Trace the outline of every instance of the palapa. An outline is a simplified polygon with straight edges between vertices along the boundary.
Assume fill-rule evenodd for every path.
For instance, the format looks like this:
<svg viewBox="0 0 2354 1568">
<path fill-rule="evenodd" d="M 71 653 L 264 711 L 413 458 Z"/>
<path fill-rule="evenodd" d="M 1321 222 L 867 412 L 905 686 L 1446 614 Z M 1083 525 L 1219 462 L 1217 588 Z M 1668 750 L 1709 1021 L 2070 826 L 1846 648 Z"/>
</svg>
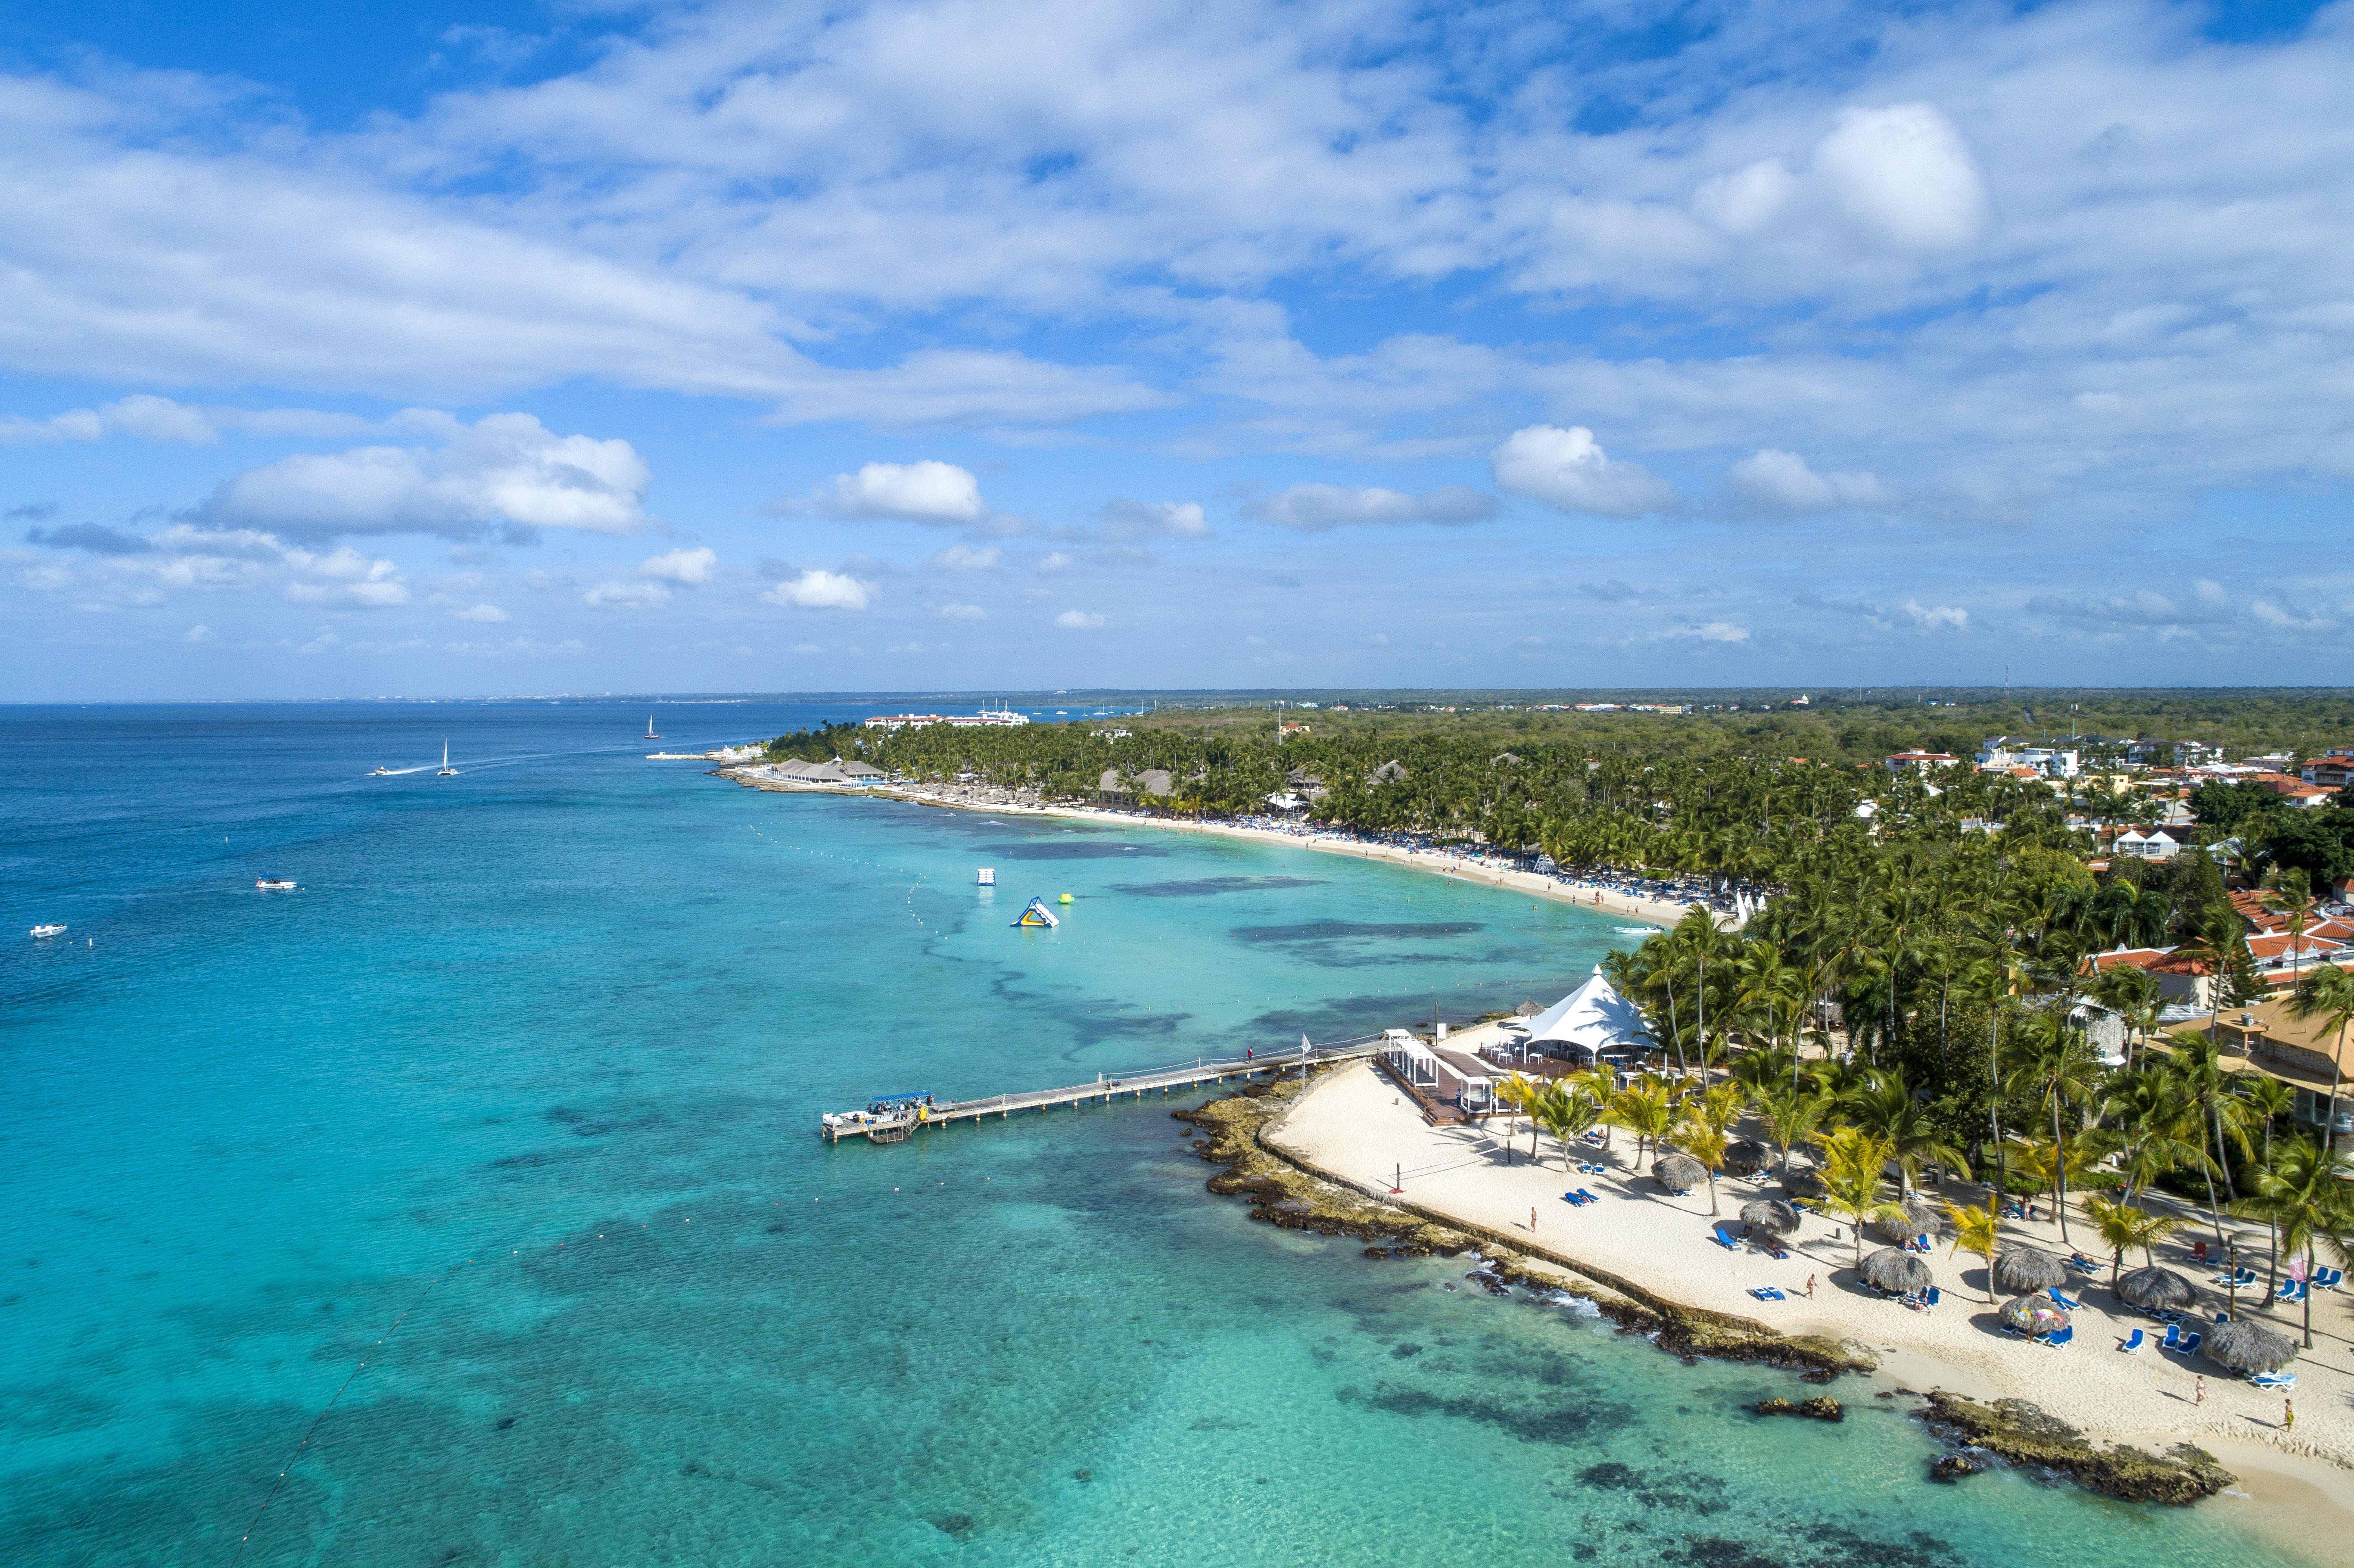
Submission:
<svg viewBox="0 0 2354 1568">
<path fill-rule="evenodd" d="M 2003 1305 L 1998 1314 L 2008 1326 L 2038 1338 L 2065 1326 L 2068 1320 L 2064 1312 L 2046 1298 L 2039 1296 L 2020 1296 Z"/>
<path fill-rule="evenodd" d="M 1787 1203 L 1776 1200 L 1759 1198 L 1744 1204 L 1740 1211 L 1740 1218 L 1746 1224 L 1776 1235 L 1789 1235 L 1798 1228 L 1799 1217 L 1796 1210 Z"/>
<path fill-rule="evenodd" d="M 1753 1139 L 1739 1139 L 1727 1144 L 1723 1163 L 1725 1170 L 1733 1174 L 1746 1176 L 1764 1169 L 1770 1160 L 1770 1153 L 1764 1144 Z"/>
<path fill-rule="evenodd" d="M 1893 1247 L 1878 1250 L 1862 1260 L 1861 1274 L 1866 1282 L 1877 1289 L 1893 1294 L 1916 1294 L 1929 1287 L 1934 1277 L 1927 1264 L 1915 1255 Z"/>
<path fill-rule="evenodd" d="M 2188 1308 L 2194 1304 L 2198 1295 L 2191 1282 L 2180 1274 L 2161 1266 L 2148 1266 L 2127 1271 L 2118 1278 L 2116 1297 L 2130 1305 L 2150 1310 Z"/>
<path fill-rule="evenodd" d="M 1809 1167 L 1794 1165 L 1783 1174 L 1781 1184 L 1786 1195 L 1795 1199 L 1813 1199 L 1824 1195 L 1826 1189 L 1819 1173 Z"/>
<path fill-rule="evenodd" d="M 2297 1347 L 2289 1338 L 2255 1322 L 2242 1319 L 2215 1326 L 2206 1336 L 2203 1350 L 2207 1357 L 2218 1364 L 2244 1374 L 2276 1372 L 2297 1355 Z"/>
<path fill-rule="evenodd" d="M 1679 1152 L 1670 1152 L 1654 1160 L 1654 1175 L 1663 1187 L 1679 1194 L 1690 1192 L 1708 1180 L 1708 1170 L 1699 1160 Z"/>
<path fill-rule="evenodd" d="M 1899 1219 L 1892 1215 L 1877 1216 L 1871 1223 L 1881 1234 L 1898 1241 L 1907 1241 L 1923 1234 L 1938 1235 L 1949 1227 L 1941 1208 L 1915 1196 L 1899 1205 L 1903 1217 Z"/>
<path fill-rule="evenodd" d="M 1993 1271 L 1995 1278 L 2004 1289 L 2019 1294 L 2041 1291 L 2062 1285 L 2066 1279 L 2065 1265 L 2052 1254 L 2035 1248 L 2021 1245 L 2007 1248 L 1997 1255 Z"/>
</svg>

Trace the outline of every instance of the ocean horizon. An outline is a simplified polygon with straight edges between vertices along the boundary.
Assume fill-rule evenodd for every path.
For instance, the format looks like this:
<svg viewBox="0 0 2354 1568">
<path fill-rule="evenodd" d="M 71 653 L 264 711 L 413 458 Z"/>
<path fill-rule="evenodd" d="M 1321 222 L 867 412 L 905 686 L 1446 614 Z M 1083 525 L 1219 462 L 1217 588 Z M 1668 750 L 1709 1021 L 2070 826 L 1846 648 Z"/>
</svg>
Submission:
<svg viewBox="0 0 2354 1568">
<path fill-rule="evenodd" d="M 1757 1419 L 1744 1405 L 1803 1385 L 1770 1368 L 1678 1361 L 1575 1304 L 1496 1298 L 1461 1284 L 1469 1260 L 1369 1260 L 1360 1242 L 1278 1231 L 1208 1192 L 1175 1096 L 928 1130 L 896 1147 L 820 1143 L 816 1118 L 881 1093 L 1013 1091 L 1555 1000 L 1600 962 L 1625 917 L 1311 850 L 833 795 L 759 794 L 643 755 L 647 697 L 0 707 L 5 804 L 0 1194 L 16 1230 L 0 1293 L 0 1552 L 10 1564 L 780 1563 L 1621 1563 L 2254 1568 L 2308 1561 L 2251 1531 L 2231 1496 L 2187 1510 L 2120 1503 L 2015 1470 L 1933 1486 L 1934 1437 L 1851 1379 L 1843 1425 Z M 875 711 L 860 700 L 679 702 L 656 711 L 662 748 L 693 751 Z M 1013 929 L 1023 902 L 1068 893 L 1057 929 Z"/>
</svg>

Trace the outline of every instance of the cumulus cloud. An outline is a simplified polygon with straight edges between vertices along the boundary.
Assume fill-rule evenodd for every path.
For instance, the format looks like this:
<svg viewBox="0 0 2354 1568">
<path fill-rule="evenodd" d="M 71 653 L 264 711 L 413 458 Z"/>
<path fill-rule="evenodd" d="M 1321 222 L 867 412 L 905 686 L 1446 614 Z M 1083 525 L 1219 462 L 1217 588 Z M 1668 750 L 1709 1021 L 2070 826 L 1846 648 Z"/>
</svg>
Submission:
<svg viewBox="0 0 2354 1568">
<path fill-rule="evenodd" d="M 711 581 L 718 561 L 716 552 L 707 547 L 678 548 L 646 559 L 636 569 L 640 577 L 688 586 L 700 586 Z"/>
<path fill-rule="evenodd" d="M 1817 513 L 1843 508 L 1885 507 L 1894 500 L 1893 493 L 1871 472 L 1817 473 L 1799 454 L 1768 447 L 1732 464 L 1727 478 L 1736 498 L 1755 508 L 1796 514 Z"/>
<path fill-rule="evenodd" d="M 504 623 L 510 619 L 508 613 L 499 607 L 489 603 L 478 603 L 470 607 L 451 611 L 452 619 L 474 623 L 493 624 Z"/>
<path fill-rule="evenodd" d="M 2146 588 L 2136 592 L 2075 599 L 2043 594 L 2031 598 L 2025 606 L 2030 612 L 2060 620 L 2172 628 L 2226 621 L 2234 614 L 2231 594 L 2221 585 L 2210 579 L 2196 579 L 2188 596 L 2170 596 Z"/>
<path fill-rule="evenodd" d="M 932 525 L 968 526 L 982 523 L 989 514 L 974 474 L 958 465 L 927 459 L 909 464 L 869 462 L 854 473 L 839 474 L 816 493 L 812 502 L 822 514 L 843 519 L 906 521 Z"/>
<path fill-rule="evenodd" d="M 985 609 L 977 604 L 951 602 L 942 604 L 935 608 L 932 613 L 942 619 L 977 621 L 986 620 L 987 616 Z"/>
<path fill-rule="evenodd" d="M 198 623 L 190 627 L 182 639 L 186 643 L 199 644 L 217 641 L 216 635 L 209 627 L 202 623 Z"/>
<path fill-rule="evenodd" d="M 1752 636 L 1749 628 L 1733 622 L 1719 620 L 1671 629 L 1659 634 L 1665 639 L 1688 639 L 1718 643 L 1736 643 L 1748 641 Z"/>
<path fill-rule="evenodd" d="M 929 558 L 928 565 L 941 569 L 968 572 L 993 570 L 1001 564 L 1003 553 L 1001 547 L 993 546 L 977 547 L 952 544 L 937 552 Z"/>
<path fill-rule="evenodd" d="M 95 524 L 79 524 L 52 528 L 37 527 L 27 531 L 26 542 L 58 549 L 77 549 L 99 555 L 132 555 L 147 553 L 155 547 L 152 541 L 143 536 Z"/>
<path fill-rule="evenodd" d="M 1912 102 L 1880 108 L 1846 110 L 1815 151 L 1814 167 L 1840 209 L 1863 228 L 1898 246 L 1915 250 L 1945 249 L 1965 244 L 1978 236 L 1986 220 L 1988 202 L 1983 179 L 1966 144 L 1950 121 L 1930 103 Z"/>
<path fill-rule="evenodd" d="M 1934 630 L 1941 627 L 1957 630 L 1966 629 L 1969 615 L 1966 609 L 1950 606 L 1925 606 L 1914 599 L 1908 599 L 1901 608 L 1901 612 L 1914 625 L 1924 630 Z"/>
<path fill-rule="evenodd" d="M 1463 486 L 1446 487 L 1420 495 L 1378 487 L 1299 483 L 1272 496 L 1252 500 L 1242 508 L 1248 517 L 1306 532 L 1319 532 L 1347 524 L 1464 524 L 1494 517 L 1500 508 L 1495 498 Z"/>
<path fill-rule="evenodd" d="M 1625 518 L 1674 510 L 1680 501 L 1674 487 L 1631 461 L 1610 460 L 1587 427 L 1538 425 L 1517 430 L 1490 455 L 1496 484 L 1503 491 L 1530 497 L 1565 514 L 1588 514 Z"/>
<path fill-rule="evenodd" d="M 1076 609 L 1071 609 L 1055 616 L 1055 625 L 1070 630 L 1097 630 L 1105 626 L 1105 619 L 1101 614 Z"/>
<path fill-rule="evenodd" d="M 1202 505 L 1195 503 L 1146 503 L 1117 498 L 1102 508 L 1101 520 L 1105 536 L 1117 540 L 1133 540 L 1156 537 L 1203 538 L 1211 535 Z"/>
<path fill-rule="evenodd" d="M 797 577 L 777 583 L 760 596 L 769 603 L 810 609 L 830 609 L 857 611 L 867 609 L 876 591 L 875 585 L 841 573 L 812 567 L 802 569 Z"/>
<path fill-rule="evenodd" d="M 330 454 L 301 454 L 239 474 L 218 487 L 204 510 L 207 517 L 225 523 L 255 524 L 294 535 L 419 532 L 462 535 L 494 525 L 626 534 L 643 524 L 642 502 L 652 475 L 628 440 L 554 435 L 529 414 L 490 415 L 471 427 L 447 420 L 441 448 L 369 446 Z"/>
<path fill-rule="evenodd" d="M 300 604 L 360 609 L 382 609 L 407 605 L 411 594 L 397 565 L 388 559 L 371 557 L 346 545 L 323 555 L 297 547 L 285 548 L 281 558 L 296 576 L 283 589 L 286 599 Z"/>
<path fill-rule="evenodd" d="M 658 582 L 631 582 L 610 581 L 592 587 L 582 595 L 582 603 L 591 608 L 603 609 L 654 609 L 668 605 L 672 596 L 668 588 Z"/>
</svg>

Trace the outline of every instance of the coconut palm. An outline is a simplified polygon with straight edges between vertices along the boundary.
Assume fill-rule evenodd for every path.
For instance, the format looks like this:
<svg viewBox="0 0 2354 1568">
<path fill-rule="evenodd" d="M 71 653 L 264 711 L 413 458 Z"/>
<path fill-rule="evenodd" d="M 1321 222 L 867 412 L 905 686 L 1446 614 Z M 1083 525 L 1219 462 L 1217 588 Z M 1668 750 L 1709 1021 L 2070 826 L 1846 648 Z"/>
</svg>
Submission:
<svg viewBox="0 0 2354 1568">
<path fill-rule="evenodd" d="M 1508 1075 L 1496 1090 L 1496 1097 L 1517 1114 L 1529 1118 L 1532 1139 L 1532 1163 L 1537 1160 L 1537 1120 L 1533 1111 L 1543 1091 L 1544 1084 L 1518 1072 Z"/>
<path fill-rule="evenodd" d="M 2300 1136 L 2286 1141 L 2278 1150 L 2273 1169 L 2260 1176 L 2258 1189 L 2243 1205 L 2274 1220 L 2280 1245 L 2293 1254 L 2302 1251 L 2310 1280 L 2317 1243 L 2326 1246 L 2343 1261 L 2354 1260 L 2354 1211 L 2342 1183 L 2354 1171 L 2354 1166 L 2311 1139 Z M 2311 1290 L 2304 1292 L 2304 1347 L 2312 1348 Z"/>
<path fill-rule="evenodd" d="M 2056 1180 L 2055 1204 L 2063 1243 L 2068 1241 L 2065 1181 L 2069 1172 L 2068 1144 L 2083 1128 L 2084 1109 L 2094 1101 L 2103 1069 L 2081 1031 L 2069 1026 L 2063 1011 L 2054 1005 L 2032 1016 L 2014 1037 L 2013 1078 L 2030 1088 L 2050 1121 L 2056 1155 L 2050 1167 Z"/>
<path fill-rule="evenodd" d="M 2185 1167 L 2212 1169 L 2199 1133 L 2202 1119 L 2174 1075 L 2159 1067 L 2147 1066 L 2112 1077 L 2099 1112 L 2105 1122 L 2115 1128 L 2120 1169 L 2126 1179 L 2123 1197 L 2128 1202 L 2158 1177 Z"/>
<path fill-rule="evenodd" d="M 1850 1218 L 1855 1229 L 1855 1266 L 1860 1268 L 1863 1227 L 1872 1221 L 1884 1219 L 1896 1225 L 1909 1225 L 1909 1218 L 1900 1204 L 1882 1197 L 1880 1190 L 1884 1167 L 1894 1156 L 1890 1145 L 1852 1127 L 1842 1127 L 1815 1139 L 1824 1160 L 1821 1175 L 1828 1201 L 1838 1212 Z"/>
<path fill-rule="evenodd" d="M 2137 1247 L 2144 1252 L 2146 1266 L 2153 1264 L 2152 1250 L 2156 1243 L 2179 1224 L 2176 1216 L 2148 1212 L 2124 1202 L 2112 1202 L 2096 1194 L 2088 1194 L 2081 1201 L 2085 1213 L 2093 1222 L 2103 1244 L 2113 1251 L 2111 1291 L 2115 1297 L 2126 1249 Z"/>
<path fill-rule="evenodd" d="M 2349 1023 L 2354 1023 L 2354 971 L 2331 964 L 2324 964 L 2300 980 L 2288 1011 L 2300 1020 L 2321 1019 L 2324 1028 L 2336 1033 L 2338 1046 L 2332 1058 L 2332 1080 L 2323 1128 L 2325 1145 L 2333 1154 L 2337 1147 L 2336 1109 L 2339 1098 L 2343 1059 Z"/>
<path fill-rule="evenodd" d="M 1560 1079 L 1548 1085 L 1534 1103 L 1532 1115 L 1549 1135 L 1554 1137 L 1561 1148 L 1564 1171 L 1568 1166 L 1571 1145 L 1596 1122 L 1603 1111 L 1602 1104 L 1588 1086 Z"/>
<path fill-rule="evenodd" d="M 2297 1092 L 2287 1083 L 2263 1074 L 2249 1073 L 2235 1075 L 2234 1091 L 2245 1105 L 2247 1118 L 2261 1134 L 2255 1157 L 2257 1175 L 2272 1171 L 2274 1153 L 2274 1130 L 2277 1122 L 2294 1112 Z M 2265 1293 L 2269 1296 L 2277 1284 L 2278 1237 L 2275 1229 L 2268 1218 L 2268 1269 Z"/>
<path fill-rule="evenodd" d="M 2179 1031 L 2171 1039 L 2172 1059 L 2168 1069 L 2199 1111 L 2202 1150 L 2209 1155 L 2211 1163 L 2206 1177 L 2211 1217 L 2219 1245 L 2224 1241 L 2214 1188 L 2214 1172 L 2220 1169 L 2225 1177 L 2228 1196 L 2237 1199 L 2226 1161 L 2225 1140 L 2238 1143 L 2244 1154 L 2251 1152 L 2245 1134 L 2247 1106 L 2231 1092 L 2230 1075 L 2221 1067 L 2220 1047 L 2215 1040 L 2193 1031 Z"/>
<path fill-rule="evenodd" d="M 1685 1102 L 1685 1114 L 1676 1124 L 1673 1136 L 1679 1150 L 1699 1161 L 1706 1171 L 1711 1201 L 1711 1215 L 1715 1216 L 1719 1212 L 1716 1181 L 1718 1171 L 1723 1162 L 1729 1139 L 1727 1131 L 1697 1112 L 1692 1100 Z"/>
<path fill-rule="evenodd" d="M 1788 1178 L 1791 1154 L 1797 1146 L 1810 1142 L 1823 1126 L 1833 1106 L 1829 1097 L 1777 1086 L 1756 1102 L 1759 1118 L 1768 1135 L 1782 1151 L 1781 1167 L 1784 1177 Z"/>
<path fill-rule="evenodd" d="M 1658 1142 L 1669 1133 L 1676 1119 L 1676 1108 L 1668 1085 L 1655 1078 L 1644 1078 L 1612 1096 L 1605 1118 L 1638 1137 L 1637 1164 L 1639 1169 L 1647 1143 L 1655 1152 Z"/>
<path fill-rule="evenodd" d="M 1999 1246 L 1999 1225 L 1995 1196 L 1990 1194 L 1987 1208 L 1961 1205 L 1948 1202 L 1943 1206 L 1956 1234 L 1949 1257 L 1966 1249 L 1981 1257 L 1988 1266 L 1988 1301 L 1991 1305 L 1996 1299 L 1992 1272 L 1993 1258 Z"/>
<path fill-rule="evenodd" d="M 1850 1123 L 1871 1136 L 1888 1143 L 1899 1168 L 1901 1199 L 1911 1199 L 1918 1170 L 1931 1160 L 1948 1165 L 1967 1175 L 1968 1160 L 1928 1118 L 1900 1075 L 1890 1073 L 1876 1083 L 1846 1097 L 1840 1107 Z"/>
</svg>

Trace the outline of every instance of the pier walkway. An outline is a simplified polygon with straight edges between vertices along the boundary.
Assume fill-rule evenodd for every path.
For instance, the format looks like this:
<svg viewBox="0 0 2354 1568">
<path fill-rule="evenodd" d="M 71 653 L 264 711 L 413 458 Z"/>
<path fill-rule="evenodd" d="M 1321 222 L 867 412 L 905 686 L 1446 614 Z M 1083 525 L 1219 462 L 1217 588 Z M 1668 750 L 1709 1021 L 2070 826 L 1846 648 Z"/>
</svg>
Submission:
<svg viewBox="0 0 2354 1568">
<path fill-rule="evenodd" d="M 1193 1062 L 1098 1075 L 1094 1082 L 1069 1086 L 1013 1093 L 883 1112 L 865 1111 L 831 1114 L 822 1118 L 821 1137 L 829 1141 L 863 1136 L 875 1142 L 902 1142 L 917 1128 L 992 1117 L 1008 1118 L 1016 1110 L 1042 1110 L 1161 1093 L 1256 1076 L 1274 1077 L 1317 1065 L 1374 1056 L 1384 1049 L 1384 1036 L 1374 1035 L 1357 1040 L 1224 1060 L 1196 1058 Z"/>
</svg>

